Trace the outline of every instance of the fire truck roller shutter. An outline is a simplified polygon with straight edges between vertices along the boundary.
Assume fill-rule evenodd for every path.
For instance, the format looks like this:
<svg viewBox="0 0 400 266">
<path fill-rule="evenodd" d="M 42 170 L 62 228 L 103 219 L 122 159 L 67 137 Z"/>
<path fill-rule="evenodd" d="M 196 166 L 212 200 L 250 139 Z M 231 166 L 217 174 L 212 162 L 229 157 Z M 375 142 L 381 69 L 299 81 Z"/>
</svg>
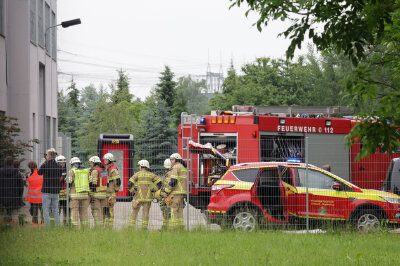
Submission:
<svg viewBox="0 0 400 266">
<path fill-rule="evenodd" d="M 332 171 L 332 173 L 350 181 L 350 175 L 351 171 L 350 164 L 350 148 L 345 146 L 346 142 L 344 140 L 345 134 L 309 134 L 308 142 L 309 144 L 308 150 L 309 152 L 309 163 L 320 167 L 326 164 L 330 164 Z"/>
</svg>

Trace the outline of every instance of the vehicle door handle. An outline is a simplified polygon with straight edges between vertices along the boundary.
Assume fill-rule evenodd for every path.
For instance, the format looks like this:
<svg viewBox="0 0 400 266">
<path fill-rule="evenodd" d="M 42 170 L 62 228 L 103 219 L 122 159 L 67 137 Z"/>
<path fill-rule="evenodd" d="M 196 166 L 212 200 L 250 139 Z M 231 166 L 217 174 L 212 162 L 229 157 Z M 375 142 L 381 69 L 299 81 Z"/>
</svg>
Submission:
<svg viewBox="0 0 400 266">
<path fill-rule="evenodd" d="M 364 167 L 360 167 L 359 170 L 362 171 L 366 169 Z"/>
</svg>

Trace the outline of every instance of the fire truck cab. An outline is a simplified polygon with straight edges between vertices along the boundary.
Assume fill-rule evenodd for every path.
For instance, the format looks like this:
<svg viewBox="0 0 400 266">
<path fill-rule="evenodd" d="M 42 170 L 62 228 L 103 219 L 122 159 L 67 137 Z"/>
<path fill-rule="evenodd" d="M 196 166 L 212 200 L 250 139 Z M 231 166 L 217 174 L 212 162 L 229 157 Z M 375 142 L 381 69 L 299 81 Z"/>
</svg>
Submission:
<svg viewBox="0 0 400 266">
<path fill-rule="evenodd" d="M 212 154 L 199 152 L 191 153 L 189 146 L 189 140 L 203 144 L 210 143 L 220 154 L 229 159 L 231 165 L 254 162 L 280 162 L 289 161 L 303 163 L 308 157 L 308 163 L 318 166 L 329 164 L 333 173 L 346 179 L 359 187 L 371 189 L 379 189 L 385 177 L 386 171 L 392 158 L 399 157 L 399 154 L 393 155 L 386 154 L 379 151 L 360 161 L 355 161 L 356 156 L 362 147 L 361 143 L 356 143 L 351 147 L 346 146 L 345 137 L 357 121 L 349 117 L 331 117 L 341 114 L 348 114 L 353 112 L 352 108 L 346 107 L 315 107 L 311 106 L 303 107 L 292 107 L 272 106 L 268 107 L 256 106 L 233 106 L 232 111 L 212 111 L 210 115 L 199 116 L 182 113 L 179 133 L 178 150 L 188 164 L 190 197 L 190 204 L 204 211 L 209 203 L 212 183 L 221 176 L 216 158 Z"/>
</svg>

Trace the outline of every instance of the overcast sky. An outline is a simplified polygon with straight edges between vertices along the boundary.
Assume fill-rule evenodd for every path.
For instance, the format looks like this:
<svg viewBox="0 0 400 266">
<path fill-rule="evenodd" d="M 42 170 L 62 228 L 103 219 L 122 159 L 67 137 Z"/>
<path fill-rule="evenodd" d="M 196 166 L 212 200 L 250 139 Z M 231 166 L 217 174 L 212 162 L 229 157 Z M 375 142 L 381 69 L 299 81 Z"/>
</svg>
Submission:
<svg viewBox="0 0 400 266">
<path fill-rule="evenodd" d="M 176 76 L 191 75 L 205 75 L 209 62 L 212 72 L 218 72 L 221 65 L 225 78 L 232 59 L 237 70 L 244 64 L 251 62 L 257 57 L 269 57 L 278 58 L 283 57 L 289 41 L 276 36 L 288 25 L 281 22 L 274 23 L 260 33 L 252 24 L 256 21 L 256 16 L 245 18 L 245 7 L 229 9 L 230 2 L 225 0 L 86 0 L 58 0 L 58 22 L 78 18 L 82 19 L 82 24 L 68 28 L 58 28 L 58 71 L 65 74 L 59 74 L 59 88 L 64 89 L 69 86 L 72 74 L 79 88 L 92 83 L 97 86 L 102 83 L 106 86 L 117 77 L 116 69 L 122 68 L 128 72 L 131 79 L 130 91 L 137 97 L 144 99 L 155 85 L 165 65 L 169 65 Z"/>
</svg>

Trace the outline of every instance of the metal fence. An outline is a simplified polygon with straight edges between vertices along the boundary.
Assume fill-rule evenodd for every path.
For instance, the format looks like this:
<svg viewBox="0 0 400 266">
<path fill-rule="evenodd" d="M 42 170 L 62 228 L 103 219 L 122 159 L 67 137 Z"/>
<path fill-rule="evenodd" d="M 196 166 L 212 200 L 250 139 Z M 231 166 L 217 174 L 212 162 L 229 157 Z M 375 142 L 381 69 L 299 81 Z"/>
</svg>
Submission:
<svg viewBox="0 0 400 266">
<path fill-rule="evenodd" d="M 360 229 L 379 226 L 383 223 L 396 224 L 400 221 L 400 199 L 396 185 L 400 183 L 398 175 L 387 175 L 391 159 L 400 156 L 378 152 L 360 161 L 353 160 L 360 147 L 347 147 L 342 135 L 327 141 L 323 136 L 308 134 L 296 136 L 282 136 L 277 134 L 260 136 L 257 146 L 251 145 L 249 140 L 238 139 L 237 135 L 220 138 L 203 137 L 196 140 L 203 144 L 211 143 L 218 152 L 230 160 L 231 166 L 221 165 L 212 153 L 195 153 L 183 158 L 188 165 L 187 173 L 188 183 L 183 212 L 184 226 L 189 230 L 201 227 L 213 230 L 222 230 L 229 228 L 240 230 L 253 230 L 266 227 L 291 228 L 307 229 L 325 224 L 351 224 Z M 132 195 L 127 194 L 129 174 L 139 172 L 137 161 L 145 159 L 150 162 L 150 170 L 162 179 L 166 170 L 162 163 L 173 153 L 178 152 L 178 140 L 173 142 L 161 139 L 149 141 L 135 140 L 133 148 L 133 164 L 126 163 L 126 150 L 113 146 L 108 147 L 108 152 L 114 153 L 119 174 L 122 180 L 114 210 L 114 219 L 111 226 L 116 229 L 131 227 Z M 28 184 L 26 180 L 29 175 L 26 162 L 35 157 L 39 168 L 45 158 L 37 158 L 32 154 L 44 154 L 45 150 L 36 150 L 31 154 L 27 154 L 21 166 L 27 173 L 21 176 L 14 171 L 1 169 L 1 196 L 2 214 L 10 224 L 13 216 L 19 215 L 28 225 L 32 224 L 31 204 L 25 200 L 28 192 Z M 89 156 L 105 154 L 95 146 L 91 149 L 80 149 L 80 153 L 75 153 L 65 140 L 60 139 L 55 148 L 60 153 L 67 150 L 72 152 L 63 155 L 67 158 L 67 170 L 71 169 L 68 161 L 73 157 L 79 157 L 85 168 L 90 168 Z M 151 203 L 148 230 L 158 230 L 163 228 L 163 215 L 165 220 L 169 206 L 163 206 L 155 198 Z M 95 227 L 93 205 L 88 206 L 89 226 Z M 60 212 L 61 225 L 66 225 L 70 221 L 63 216 L 70 216 L 70 208 L 66 213 Z M 142 209 L 135 220 L 137 228 L 142 228 Z M 388 177 L 393 179 L 384 181 Z M 389 192 L 378 191 L 382 189 Z"/>
</svg>

